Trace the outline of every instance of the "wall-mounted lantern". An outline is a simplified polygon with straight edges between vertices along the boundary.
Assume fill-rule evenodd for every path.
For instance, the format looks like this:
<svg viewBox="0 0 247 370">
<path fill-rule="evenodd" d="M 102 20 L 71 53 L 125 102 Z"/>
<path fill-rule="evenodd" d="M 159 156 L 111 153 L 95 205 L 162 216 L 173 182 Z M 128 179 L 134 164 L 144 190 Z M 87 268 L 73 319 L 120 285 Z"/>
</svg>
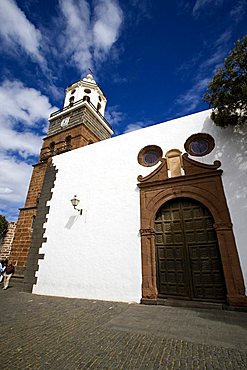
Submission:
<svg viewBox="0 0 247 370">
<path fill-rule="evenodd" d="M 80 214 L 81 216 L 82 214 L 83 209 L 80 209 L 76 208 L 80 201 L 77 197 L 76 194 L 71 200 L 71 202 L 75 210 L 76 209 Z"/>
</svg>

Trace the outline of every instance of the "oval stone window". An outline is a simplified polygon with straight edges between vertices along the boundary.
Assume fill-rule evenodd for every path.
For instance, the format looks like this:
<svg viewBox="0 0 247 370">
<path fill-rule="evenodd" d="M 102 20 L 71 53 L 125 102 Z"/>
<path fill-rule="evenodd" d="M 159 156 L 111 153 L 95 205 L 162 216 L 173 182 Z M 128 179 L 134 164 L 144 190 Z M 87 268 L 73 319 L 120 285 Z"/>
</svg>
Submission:
<svg viewBox="0 0 247 370">
<path fill-rule="evenodd" d="M 204 155 L 204 153 L 208 151 L 209 145 L 208 141 L 206 140 L 200 139 L 202 140 L 196 140 L 191 142 L 190 147 L 190 151 L 196 155 Z"/>
<path fill-rule="evenodd" d="M 208 154 L 214 149 L 215 145 L 215 143 L 213 137 L 208 134 L 203 133 L 199 133 L 191 136 L 187 139 L 184 145 L 186 152 L 193 156 L 203 156 Z"/>
<path fill-rule="evenodd" d="M 138 155 L 138 163 L 142 165 L 148 167 L 156 165 L 161 159 L 163 154 L 162 151 L 163 150 L 159 147 L 154 145 L 149 145 L 151 146 L 147 146 L 142 149 L 141 150 Z"/>
</svg>

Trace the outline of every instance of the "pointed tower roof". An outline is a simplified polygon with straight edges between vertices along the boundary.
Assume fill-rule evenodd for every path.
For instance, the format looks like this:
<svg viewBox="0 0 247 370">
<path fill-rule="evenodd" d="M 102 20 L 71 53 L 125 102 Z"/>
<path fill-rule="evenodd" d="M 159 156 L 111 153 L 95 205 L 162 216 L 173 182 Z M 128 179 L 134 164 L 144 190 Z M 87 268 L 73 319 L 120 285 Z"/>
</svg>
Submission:
<svg viewBox="0 0 247 370">
<path fill-rule="evenodd" d="M 90 68 L 87 75 L 84 79 L 83 77 L 83 81 L 91 83 L 97 84 L 93 77 L 93 74 Z"/>
</svg>

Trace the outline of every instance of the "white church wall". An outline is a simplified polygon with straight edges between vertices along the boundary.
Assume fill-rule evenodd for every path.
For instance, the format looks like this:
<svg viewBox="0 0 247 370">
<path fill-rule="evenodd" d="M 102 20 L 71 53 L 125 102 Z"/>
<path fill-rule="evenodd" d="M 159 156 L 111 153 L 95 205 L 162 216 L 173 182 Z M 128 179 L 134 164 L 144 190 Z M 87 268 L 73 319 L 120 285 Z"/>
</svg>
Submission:
<svg viewBox="0 0 247 370">
<path fill-rule="evenodd" d="M 247 137 L 247 127 L 243 128 L 236 132 L 231 127 L 224 129 L 214 125 L 208 117 L 203 124 L 203 132 L 208 132 L 215 138 L 215 149 L 207 156 L 207 160 L 212 163 L 215 160 L 220 160 L 223 173 L 222 177 L 227 203 L 230 213 L 235 238 L 244 279 L 246 292 L 247 292 L 247 252 L 246 245 L 247 233 L 246 229 L 247 211 Z"/>
<path fill-rule="evenodd" d="M 58 170 L 49 211 L 45 235 L 47 242 L 43 244 L 40 252 L 45 254 L 44 260 L 39 260 L 39 269 L 36 274 L 37 282 L 33 289 L 33 293 L 129 302 L 141 302 L 141 247 L 139 231 L 140 227 L 140 209 L 139 190 L 137 186 L 137 176 L 150 174 L 155 167 L 147 168 L 138 164 L 137 155 L 144 146 L 153 144 L 161 147 L 164 155 L 168 150 L 176 148 L 184 152 L 184 143 L 191 134 L 202 132 L 209 133 L 215 138 L 216 147 L 210 155 L 196 159 L 206 163 L 211 163 L 218 158 L 222 163 L 224 187 L 232 220 L 242 268 L 247 282 L 247 262 L 245 221 L 247 217 L 247 205 L 246 198 L 247 190 L 244 158 L 247 148 L 245 134 L 233 134 L 232 130 L 224 130 L 215 126 L 209 118 L 210 110 L 177 119 L 133 132 L 65 153 L 53 158 L 54 164 Z M 83 208 L 82 216 L 72 207 L 70 200 L 75 194 L 81 200 L 77 208 Z"/>
</svg>

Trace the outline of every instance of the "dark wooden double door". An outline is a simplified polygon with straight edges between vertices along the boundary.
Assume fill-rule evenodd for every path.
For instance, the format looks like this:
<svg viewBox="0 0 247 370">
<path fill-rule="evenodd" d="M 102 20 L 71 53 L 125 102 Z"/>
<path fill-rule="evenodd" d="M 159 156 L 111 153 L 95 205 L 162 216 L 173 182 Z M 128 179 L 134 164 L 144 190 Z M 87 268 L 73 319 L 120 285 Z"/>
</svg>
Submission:
<svg viewBox="0 0 247 370">
<path fill-rule="evenodd" d="M 226 295 L 225 284 L 220 255 L 215 231 L 213 227 L 213 218 L 209 211 L 199 202 L 189 199 L 182 198 L 166 203 L 157 213 L 155 222 L 156 244 L 157 278 L 158 296 L 162 298 L 170 297 L 193 300 L 219 302 L 224 302 Z"/>
</svg>

